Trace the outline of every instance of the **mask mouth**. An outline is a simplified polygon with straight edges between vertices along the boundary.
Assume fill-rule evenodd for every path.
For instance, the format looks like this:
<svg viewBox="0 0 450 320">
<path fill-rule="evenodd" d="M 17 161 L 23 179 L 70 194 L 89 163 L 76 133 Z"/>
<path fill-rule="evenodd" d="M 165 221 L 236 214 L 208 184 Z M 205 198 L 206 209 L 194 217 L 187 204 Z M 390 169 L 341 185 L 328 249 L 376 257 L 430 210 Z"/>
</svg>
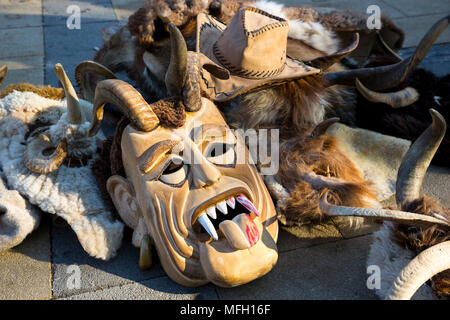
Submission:
<svg viewBox="0 0 450 320">
<path fill-rule="evenodd" d="M 196 234 L 199 241 L 204 242 L 221 240 L 229 234 L 235 232 L 239 229 L 243 229 L 242 231 L 246 240 L 240 241 L 242 243 L 237 247 L 248 247 L 255 243 L 259 238 L 255 240 L 255 232 L 254 221 L 260 214 L 248 195 L 244 190 L 230 190 L 230 191 L 219 195 L 209 200 L 201 205 L 195 210 L 192 221 L 192 231 Z M 252 230 L 250 238 L 247 229 L 249 224 Z"/>
</svg>

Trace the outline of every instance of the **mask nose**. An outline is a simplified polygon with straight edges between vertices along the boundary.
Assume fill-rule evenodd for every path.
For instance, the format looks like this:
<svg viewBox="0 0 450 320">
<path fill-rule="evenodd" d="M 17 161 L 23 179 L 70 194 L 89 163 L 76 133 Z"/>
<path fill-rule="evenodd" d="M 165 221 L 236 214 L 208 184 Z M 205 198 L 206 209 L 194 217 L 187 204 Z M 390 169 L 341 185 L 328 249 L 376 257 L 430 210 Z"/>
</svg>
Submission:
<svg viewBox="0 0 450 320">
<path fill-rule="evenodd" d="M 193 146 L 192 151 L 192 164 L 190 165 L 192 174 L 192 183 L 195 188 L 201 188 L 209 186 L 215 183 L 221 178 L 221 174 L 219 170 L 210 162 L 206 159 L 196 146 Z"/>
</svg>

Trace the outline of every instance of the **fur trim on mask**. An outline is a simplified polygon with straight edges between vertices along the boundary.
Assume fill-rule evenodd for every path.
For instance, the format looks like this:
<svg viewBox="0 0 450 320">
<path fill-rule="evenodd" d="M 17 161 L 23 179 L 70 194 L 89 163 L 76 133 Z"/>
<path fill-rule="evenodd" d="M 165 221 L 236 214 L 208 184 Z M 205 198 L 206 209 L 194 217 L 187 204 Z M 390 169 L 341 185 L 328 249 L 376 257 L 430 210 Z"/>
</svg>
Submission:
<svg viewBox="0 0 450 320">
<path fill-rule="evenodd" d="M 3 174 L 0 172 L 0 251 L 6 250 L 14 247 L 20 244 L 27 236 L 29 234 L 39 226 L 41 216 L 41 212 L 36 208 L 32 206 L 16 191 L 7 189 L 3 179 Z"/>
<path fill-rule="evenodd" d="M 75 153 L 76 156 L 89 154 L 91 159 L 87 159 L 87 166 L 75 167 L 69 167 L 63 164 L 59 169 L 47 174 L 41 174 L 30 172 L 24 165 L 23 154 L 26 148 L 26 137 L 29 133 L 30 127 L 38 121 L 51 125 L 50 133 L 52 137 L 59 138 L 69 132 L 75 131 L 75 137 L 84 133 L 88 127 L 88 123 L 83 123 L 77 129 L 67 122 L 65 115 L 66 104 L 65 100 L 53 100 L 44 98 L 34 93 L 14 91 L 0 100 L 0 108 L 8 114 L 1 120 L 0 131 L 0 159 L 3 170 L 8 180 L 9 185 L 27 198 L 31 203 L 36 205 L 44 211 L 57 215 L 66 220 L 75 232 L 84 250 L 94 257 L 107 260 L 115 256 L 117 250 L 121 244 L 123 232 L 123 224 L 119 221 L 114 219 L 110 211 L 104 203 L 100 192 L 90 169 L 90 165 L 98 156 L 93 145 L 89 142 L 89 149 L 87 153 L 81 154 Z M 72 148 L 81 150 L 78 139 L 73 139 Z"/>
</svg>

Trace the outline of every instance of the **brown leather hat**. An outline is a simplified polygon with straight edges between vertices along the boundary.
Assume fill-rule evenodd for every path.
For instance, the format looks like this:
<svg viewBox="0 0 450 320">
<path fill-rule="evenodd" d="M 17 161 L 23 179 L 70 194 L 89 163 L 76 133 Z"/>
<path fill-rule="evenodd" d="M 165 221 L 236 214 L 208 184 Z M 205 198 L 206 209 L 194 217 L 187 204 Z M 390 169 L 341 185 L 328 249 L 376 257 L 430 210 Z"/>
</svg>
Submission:
<svg viewBox="0 0 450 320">
<path fill-rule="evenodd" d="M 289 28 L 288 21 L 252 7 L 240 8 L 227 26 L 210 16 L 202 13 L 197 16 L 197 51 L 203 54 L 210 63 L 229 70 L 229 76 L 221 76 L 216 72 L 209 72 L 207 67 L 201 68 L 202 88 L 212 100 L 221 102 L 231 99 L 238 95 L 264 85 L 273 85 L 299 78 L 319 73 L 320 69 L 314 68 L 296 60 L 291 59 L 286 56 L 286 50 Z"/>
</svg>

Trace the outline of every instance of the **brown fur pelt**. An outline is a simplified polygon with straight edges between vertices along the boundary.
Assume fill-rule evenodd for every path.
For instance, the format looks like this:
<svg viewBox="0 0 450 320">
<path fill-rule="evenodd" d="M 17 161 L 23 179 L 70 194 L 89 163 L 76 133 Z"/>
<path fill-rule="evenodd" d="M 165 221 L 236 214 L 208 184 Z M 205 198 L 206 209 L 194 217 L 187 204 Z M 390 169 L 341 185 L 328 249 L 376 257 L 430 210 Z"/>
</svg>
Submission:
<svg viewBox="0 0 450 320">
<path fill-rule="evenodd" d="M 334 204 L 339 205 L 361 207 L 370 207 L 376 198 L 370 184 L 364 180 L 359 171 L 348 157 L 339 150 L 335 138 L 327 135 L 312 137 L 308 135 L 300 136 L 301 135 L 282 141 L 280 148 L 280 165 L 277 178 L 283 185 L 288 187 L 291 197 L 288 201 L 287 207 L 283 209 L 282 215 L 286 216 L 286 221 L 301 223 L 321 221 L 324 217 L 319 207 L 320 199 L 325 192 L 329 190 Z"/>
<path fill-rule="evenodd" d="M 393 240 L 401 246 L 413 251 L 417 254 L 439 243 L 450 240 L 450 228 L 447 226 L 434 224 L 426 227 L 419 227 L 396 224 L 393 230 Z M 450 221 L 450 210 L 442 206 L 438 200 L 428 197 L 425 195 L 405 205 L 402 208 L 407 211 L 427 215 L 438 214 Z M 450 269 L 435 275 L 431 280 L 431 285 L 435 293 L 440 296 L 444 296 L 450 299 Z"/>
<path fill-rule="evenodd" d="M 58 100 L 62 100 L 65 96 L 63 89 L 59 88 L 55 88 L 50 86 L 37 86 L 32 84 L 26 83 L 21 83 L 17 84 L 12 84 L 8 85 L 0 91 L 0 99 L 6 96 L 14 91 L 27 92 L 32 92 L 42 97 L 49 99 Z"/>
<path fill-rule="evenodd" d="M 310 76 L 275 86 L 248 93 L 234 99 L 230 103 L 224 104 L 222 109 L 227 117 L 227 120 L 232 126 L 244 129 L 276 125 L 288 128 L 291 133 L 304 133 L 314 127 L 328 117 L 337 116 L 341 116 L 346 119 L 345 123 L 349 124 L 353 124 L 354 113 L 353 108 L 355 103 L 354 99 L 354 95 L 351 91 L 344 88 L 326 88 L 324 87 L 320 76 Z"/>
<path fill-rule="evenodd" d="M 167 36 L 168 34 L 164 27 L 164 24 L 170 22 L 179 27 L 184 36 L 195 35 L 196 16 L 202 12 L 214 15 L 219 19 L 227 23 L 241 6 L 252 4 L 255 1 L 239 1 L 229 0 L 215 1 L 193 0 L 188 1 L 184 0 L 149 0 L 137 11 L 129 17 L 128 27 L 132 35 L 136 36 L 140 45 L 147 48 L 155 41 Z"/>
<path fill-rule="evenodd" d="M 355 30 L 366 32 L 370 32 L 367 23 L 369 15 L 351 10 L 330 11 L 326 9 L 321 10 L 320 8 L 316 8 L 320 16 L 315 19 L 318 23 L 319 22 L 329 29 L 335 30 L 338 34 L 342 32 L 344 33 L 350 30 Z M 387 15 L 383 14 L 381 16 L 381 24 L 382 28 L 378 31 L 389 46 L 395 51 L 400 50 L 403 44 L 405 36 L 404 31 L 395 25 Z"/>
</svg>

